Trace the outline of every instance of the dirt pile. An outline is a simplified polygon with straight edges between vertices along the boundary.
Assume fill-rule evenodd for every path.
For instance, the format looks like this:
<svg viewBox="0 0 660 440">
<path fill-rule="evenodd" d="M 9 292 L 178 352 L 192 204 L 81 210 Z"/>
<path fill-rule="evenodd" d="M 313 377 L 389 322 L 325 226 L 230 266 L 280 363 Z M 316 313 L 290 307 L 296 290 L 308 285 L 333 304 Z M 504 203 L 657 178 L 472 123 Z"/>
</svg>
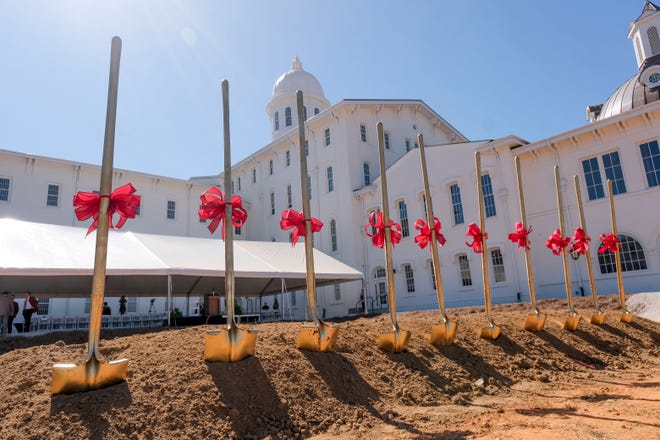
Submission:
<svg viewBox="0 0 660 440">
<path fill-rule="evenodd" d="M 265 438 L 380 438 L 403 439 L 444 438 L 523 438 L 533 433 L 550 439 L 599 432 L 602 438 L 650 438 L 658 433 L 659 389 L 658 359 L 660 324 L 639 318 L 631 324 L 620 324 L 617 298 L 608 295 L 600 300 L 609 317 L 602 327 L 588 323 L 591 311 L 586 297 L 575 301 L 585 318 L 574 333 L 560 328 L 568 313 L 565 300 L 540 301 L 540 308 L 550 315 L 544 332 L 532 333 L 520 329 L 529 305 L 521 304 L 494 306 L 495 321 L 507 327 L 496 342 L 478 338 L 478 330 L 486 323 L 482 308 L 450 309 L 450 318 L 459 322 L 457 341 L 451 347 L 437 348 L 427 343 L 437 311 L 399 313 L 399 324 L 413 333 L 407 353 L 391 354 L 378 351 L 375 342 L 380 332 L 389 330 L 389 314 L 342 322 L 336 350 L 332 353 L 303 352 L 294 347 L 301 323 L 259 323 L 256 356 L 234 364 L 206 363 L 202 358 L 205 331 L 216 326 L 174 329 L 102 331 L 101 353 L 107 360 L 129 358 L 128 382 L 106 389 L 71 395 L 50 396 L 51 366 L 57 362 L 82 362 L 86 354 L 87 332 L 54 333 L 27 338 L 17 337 L 0 340 L 0 436 L 4 439 L 60 439 L 113 438 L 146 439 Z"/>
</svg>

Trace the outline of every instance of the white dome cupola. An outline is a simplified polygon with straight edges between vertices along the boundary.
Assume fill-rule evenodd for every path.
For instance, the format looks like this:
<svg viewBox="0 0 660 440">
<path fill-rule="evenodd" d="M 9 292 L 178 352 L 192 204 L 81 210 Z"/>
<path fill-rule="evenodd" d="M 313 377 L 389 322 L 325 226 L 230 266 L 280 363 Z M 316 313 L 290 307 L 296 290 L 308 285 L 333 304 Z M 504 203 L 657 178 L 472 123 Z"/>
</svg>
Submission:
<svg viewBox="0 0 660 440">
<path fill-rule="evenodd" d="M 311 118 L 331 105 L 325 97 L 322 88 L 315 76 L 303 70 L 301 61 L 295 56 L 290 70 L 279 77 L 274 84 L 272 96 L 266 107 L 266 111 L 269 117 L 271 125 L 271 140 L 275 139 L 285 132 L 297 125 L 296 96 L 297 90 L 301 90 L 303 94 L 303 100 L 306 118 Z"/>
</svg>

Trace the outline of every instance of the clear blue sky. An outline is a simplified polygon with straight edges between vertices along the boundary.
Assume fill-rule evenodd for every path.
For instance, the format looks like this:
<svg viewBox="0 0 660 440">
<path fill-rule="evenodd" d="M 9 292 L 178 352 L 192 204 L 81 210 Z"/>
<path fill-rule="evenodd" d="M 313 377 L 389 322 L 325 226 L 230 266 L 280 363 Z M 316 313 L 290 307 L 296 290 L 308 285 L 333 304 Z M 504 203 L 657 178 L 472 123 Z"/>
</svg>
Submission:
<svg viewBox="0 0 660 440">
<path fill-rule="evenodd" d="M 106 107 L 110 41 L 115 34 L 123 39 L 114 167 L 180 178 L 218 173 L 223 168 L 220 83 L 223 78 L 230 81 L 232 156 L 234 163 L 267 144 L 271 133 L 265 110 L 276 78 L 289 69 L 293 57 L 298 54 L 305 69 L 318 77 L 331 104 L 346 98 L 379 99 L 421 99 L 472 141 L 515 134 L 533 142 L 586 124 L 585 105 L 600 103 L 637 71 L 632 44 L 627 38 L 628 25 L 641 13 L 644 0 L 558 0 L 541 2 L 525 0 L 332 1 L 94 0 L 0 0 L 0 148 L 100 165 Z"/>
</svg>

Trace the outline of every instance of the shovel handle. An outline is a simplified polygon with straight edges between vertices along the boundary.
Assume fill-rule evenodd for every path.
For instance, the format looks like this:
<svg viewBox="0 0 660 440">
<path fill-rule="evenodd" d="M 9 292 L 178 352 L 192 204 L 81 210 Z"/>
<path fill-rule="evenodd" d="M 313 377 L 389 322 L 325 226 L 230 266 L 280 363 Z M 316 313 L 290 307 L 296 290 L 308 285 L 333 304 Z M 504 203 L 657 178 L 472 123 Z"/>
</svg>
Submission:
<svg viewBox="0 0 660 440">
<path fill-rule="evenodd" d="M 587 268 L 591 293 L 595 308 L 600 312 L 600 308 L 598 302 L 596 286 L 593 270 L 590 250 L 588 248 L 585 253 L 585 261 Z M 587 229 L 580 187 L 578 175 L 574 175 L 573 177 L 576 196 L 580 220 L 580 226 L 584 231 L 586 235 Z"/>
<path fill-rule="evenodd" d="M 119 71 L 122 43 L 120 37 L 112 37 L 107 107 L 100 185 L 100 196 L 98 223 L 96 234 L 95 255 L 91 299 L 89 331 L 88 353 L 87 360 L 99 357 L 98 348 L 102 316 L 102 309 L 105 289 L 109 224 L 108 211 L 112 186 L 113 162 L 118 90 Z"/>
<path fill-rule="evenodd" d="M 491 307 L 491 298 L 489 272 L 487 253 L 487 241 L 485 227 L 485 213 L 481 175 L 481 158 L 480 153 L 478 150 L 475 154 L 475 164 L 478 196 L 479 218 L 481 233 L 483 234 L 482 239 L 483 246 L 481 254 L 482 266 L 482 275 L 484 286 L 484 295 L 486 311 L 489 322 L 493 326 Z"/>
<path fill-rule="evenodd" d="M 618 249 L 615 253 L 615 261 L 617 276 L 617 280 L 619 296 L 621 306 L 625 313 L 629 313 L 625 304 L 625 293 L 623 281 L 621 259 L 620 253 L 621 249 Z M 614 203 L 612 180 L 608 178 L 607 183 L 609 201 L 609 205 L 611 216 L 612 233 L 618 238 L 618 233 Z"/>
<path fill-rule="evenodd" d="M 576 313 L 573 303 L 572 296 L 572 284 L 570 271 L 568 251 L 565 247 L 562 251 L 562 259 L 563 263 L 566 292 L 568 305 L 571 315 L 575 315 Z M 557 200 L 559 225 L 560 233 L 563 239 L 565 235 L 565 226 L 563 208 L 563 200 L 561 192 L 561 188 L 559 166 L 555 165 L 553 169 L 554 173 L 556 194 Z"/>
<path fill-rule="evenodd" d="M 519 206 L 521 221 L 525 230 L 528 226 L 525 205 L 523 188 L 521 175 L 520 160 L 519 156 L 514 157 L 515 172 L 517 183 L 519 199 Z M 535 289 L 535 284 L 532 266 L 531 255 L 530 251 L 526 245 L 524 250 L 525 256 L 525 261 L 530 297 L 534 310 L 538 311 Z M 529 245 L 529 239 L 527 239 L 527 245 Z"/>
</svg>

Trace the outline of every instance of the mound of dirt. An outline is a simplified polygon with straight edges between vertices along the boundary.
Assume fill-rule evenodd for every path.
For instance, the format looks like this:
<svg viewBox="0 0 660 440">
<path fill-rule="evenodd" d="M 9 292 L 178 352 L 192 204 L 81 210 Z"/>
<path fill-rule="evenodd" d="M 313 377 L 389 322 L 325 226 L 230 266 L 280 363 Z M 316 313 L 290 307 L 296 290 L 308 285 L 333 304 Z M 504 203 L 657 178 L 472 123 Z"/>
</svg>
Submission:
<svg viewBox="0 0 660 440">
<path fill-rule="evenodd" d="M 540 308 L 549 315 L 544 332 L 532 333 L 520 329 L 530 306 L 523 304 L 494 306 L 495 321 L 505 327 L 501 337 L 494 341 L 479 338 L 479 329 L 486 324 L 483 308 L 451 309 L 449 315 L 460 324 L 454 345 L 438 348 L 428 343 L 432 325 L 438 317 L 437 311 L 399 313 L 399 326 L 412 332 L 408 352 L 396 354 L 381 352 L 375 342 L 379 334 L 390 329 L 389 315 L 363 317 L 341 323 L 336 350 L 330 354 L 296 350 L 295 345 L 301 323 L 259 323 L 256 356 L 234 363 L 206 363 L 202 358 L 205 332 L 218 326 L 165 329 L 102 331 L 100 352 L 107 360 L 129 358 L 128 382 L 108 388 L 79 394 L 50 396 L 51 364 L 58 362 L 82 362 L 86 355 L 87 332 L 52 333 L 38 336 L 5 338 L 0 344 L 0 401 L 0 436 L 4 439 L 91 439 L 110 438 L 146 439 L 267 438 L 380 438 L 399 439 L 466 438 L 599 438 L 653 438 L 660 428 L 657 418 L 660 400 L 658 358 L 660 324 L 637 317 L 632 324 L 619 323 L 619 305 L 614 296 L 603 296 L 600 303 L 609 315 L 603 326 L 589 324 L 590 308 L 588 298 L 575 299 L 584 318 L 574 333 L 561 328 L 568 313 L 565 300 L 540 301 Z"/>
</svg>

